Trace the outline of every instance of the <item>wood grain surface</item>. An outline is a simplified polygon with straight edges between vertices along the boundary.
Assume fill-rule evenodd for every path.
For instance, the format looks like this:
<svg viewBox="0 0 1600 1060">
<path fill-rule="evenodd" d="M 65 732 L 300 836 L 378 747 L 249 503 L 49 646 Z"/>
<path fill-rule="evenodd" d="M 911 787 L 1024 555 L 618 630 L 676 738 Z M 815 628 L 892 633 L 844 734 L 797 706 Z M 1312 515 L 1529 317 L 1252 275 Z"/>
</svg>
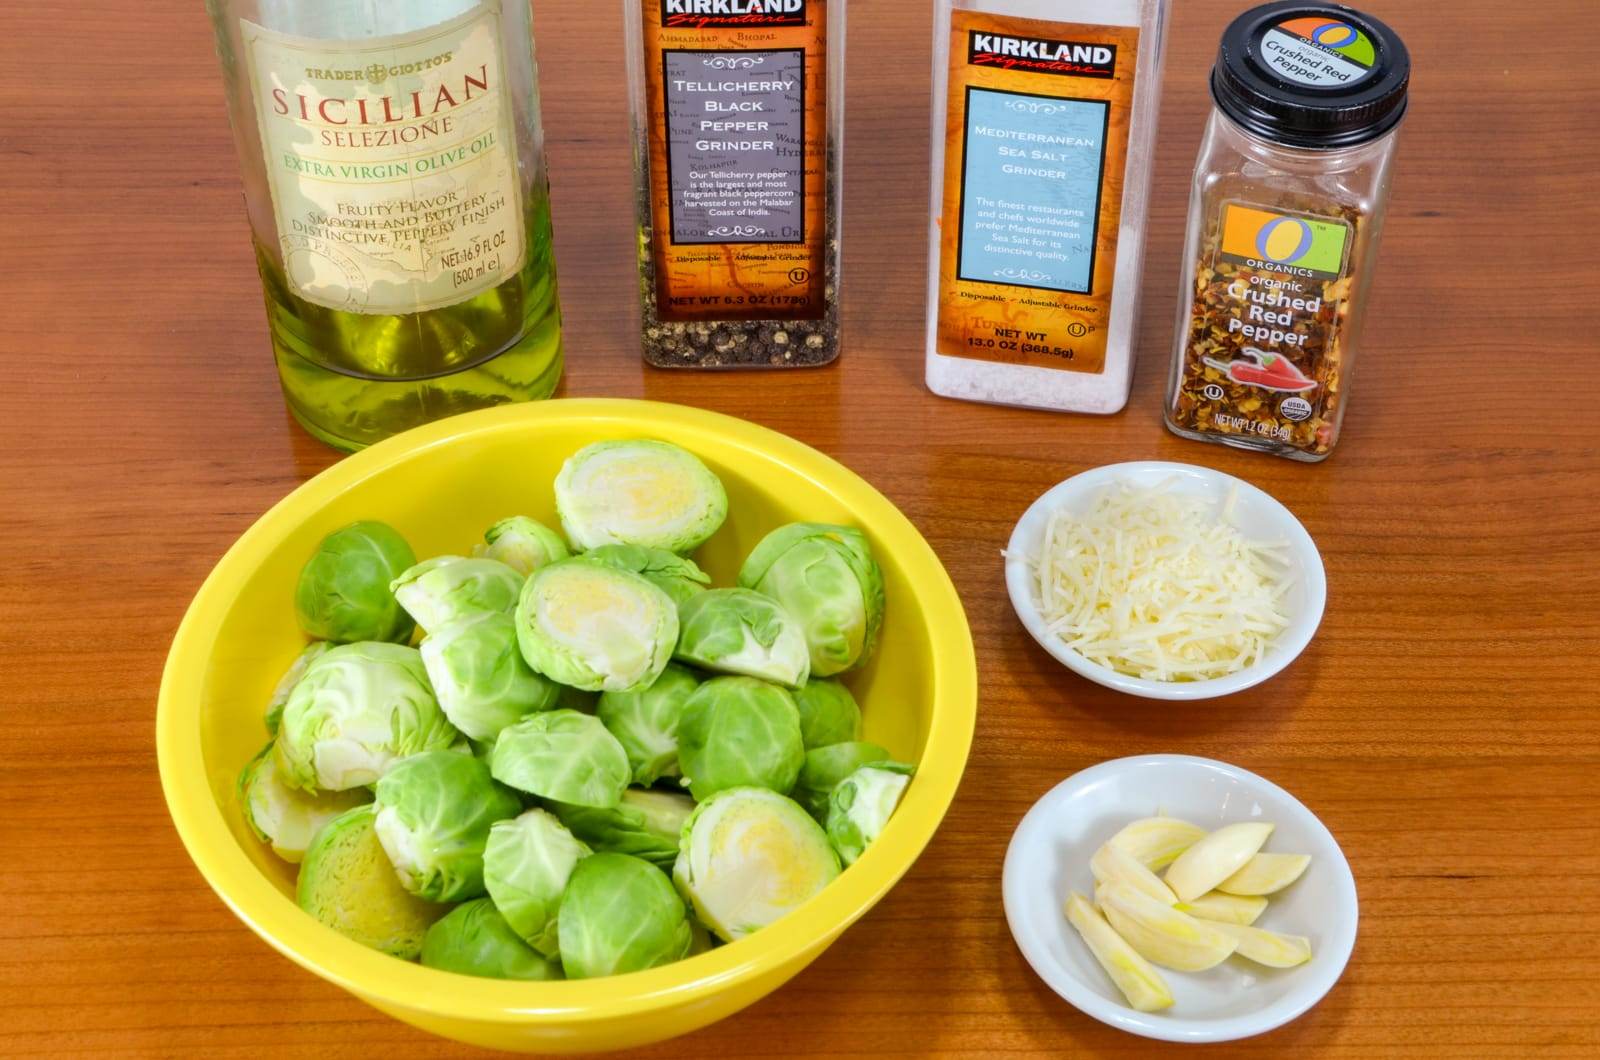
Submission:
<svg viewBox="0 0 1600 1060">
<path fill-rule="evenodd" d="M 1600 457 L 1595 408 L 1600 69 L 1587 34 L 1593 0 L 1372 2 L 1410 43 L 1417 73 L 1352 410 L 1334 458 L 1316 467 L 1177 440 L 1159 425 L 1188 177 L 1208 101 L 1203 79 L 1221 28 L 1242 3 L 1183 0 L 1172 24 L 1134 397 L 1125 413 L 1102 420 L 936 400 L 922 386 L 929 0 L 858 0 L 851 11 L 844 249 L 846 353 L 836 368 L 786 374 L 667 374 L 640 365 L 633 325 L 632 227 L 618 4 L 549 0 L 536 10 L 571 395 L 643 395 L 731 412 L 796 436 L 856 468 L 907 512 L 947 564 L 969 609 L 983 683 L 976 741 L 957 802 L 922 860 L 877 908 L 788 986 L 738 1016 L 645 1056 L 1066 1055 L 1139 1057 L 1176 1052 L 1098 1025 L 1057 998 L 1028 970 L 1005 929 L 998 875 L 1011 828 L 1034 799 L 1067 774 L 1109 757 L 1164 750 L 1220 757 L 1279 781 L 1321 814 L 1350 857 L 1363 903 L 1360 937 L 1344 979 L 1317 1008 L 1279 1032 L 1209 1051 L 1210 1056 L 1600 1056 L 1600 608 Z M 213 562 L 262 510 L 338 457 L 289 423 L 277 391 L 208 22 L 198 0 L 3 5 L 0 15 L 0 298 L 0 563 L 0 1056 L 244 1057 L 446 1056 L 472 1053 L 388 1019 L 277 956 L 231 915 L 193 869 L 169 822 L 158 785 L 152 734 L 158 673 L 183 609 Z M 1005 602 L 998 551 L 1016 517 L 1045 487 L 1088 466 L 1142 457 L 1204 462 L 1260 484 L 1297 512 L 1323 548 L 1331 592 L 1322 632 L 1291 670 L 1255 691 L 1192 708 L 1122 698 L 1068 675 L 1029 640 Z"/>
</svg>

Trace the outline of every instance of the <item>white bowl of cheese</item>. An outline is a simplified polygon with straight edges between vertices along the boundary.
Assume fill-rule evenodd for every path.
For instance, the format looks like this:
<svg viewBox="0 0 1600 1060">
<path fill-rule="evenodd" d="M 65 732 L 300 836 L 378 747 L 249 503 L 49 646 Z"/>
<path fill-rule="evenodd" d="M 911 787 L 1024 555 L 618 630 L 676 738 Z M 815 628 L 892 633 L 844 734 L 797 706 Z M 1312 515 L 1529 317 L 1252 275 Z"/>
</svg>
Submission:
<svg viewBox="0 0 1600 1060">
<path fill-rule="evenodd" d="M 1232 476 L 1208 468 L 1172 462 L 1141 461 L 1104 466 L 1071 477 L 1043 494 L 1018 521 L 1005 552 L 1007 589 L 1015 611 L 1032 637 L 1063 665 L 1093 682 L 1136 696 L 1173 700 L 1205 700 L 1249 688 L 1279 673 L 1303 651 L 1319 625 L 1326 602 L 1326 578 L 1320 555 L 1309 533 L 1287 508 L 1263 491 Z"/>
</svg>

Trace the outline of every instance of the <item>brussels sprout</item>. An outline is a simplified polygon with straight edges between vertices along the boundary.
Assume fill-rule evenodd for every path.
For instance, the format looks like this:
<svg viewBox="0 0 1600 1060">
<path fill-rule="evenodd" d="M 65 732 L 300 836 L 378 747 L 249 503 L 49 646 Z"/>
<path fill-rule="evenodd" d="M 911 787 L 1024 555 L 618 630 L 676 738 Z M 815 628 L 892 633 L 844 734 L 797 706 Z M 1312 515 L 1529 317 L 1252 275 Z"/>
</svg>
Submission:
<svg viewBox="0 0 1600 1060">
<path fill-rule="evenodd" d="M 649 785 L 661 776 L 675 776 L 678 772 L 677 730 L 684 703 L 699 684 L 698 678 L 684 667 L 670 663 L 652 685 L 641 691 L 601 693 L 596 715 L 623 747 L 629 759 L 634 784 Z"/>
<path fill-rule="evenodd" d="M 485 854 L 485 880 L 490 897 L 516 933 L 544 957 L 554 958 L 558 955 L 557 918 L 559 903 L 573 869 L 580 860 L 591 853 L 590 848 L 576 838 L 552 815 L 536 807 L 513 819 L 497 822 L 491 827 Z"/>
<path fill-rule="evenodd" d="M 366 642 L 335 647 L 314 661 L 291 694 L 283 712 L 277 743 L 278 766 L 285 783 L 306 790 L 341 791 L 375 782 L 394 760 L 424 751 L 449 747 L 459 736 L 441 712 L 430 685 L 418 650 L 392 643 Z"/>
<path fill-rule="evenodd" d="M 409 961 L 418 955 L 427 929 L 448 907 L 420 900 L 403 888 L 378 839 L 374 824 L 377 811 L 371 803 L 350 810 L 326 824 L 313 839 L 298 874 L 297 901 L 302 909 L 346 937 L 374 949 Z"/>
<path fill-rule="evenodd" d="M 480 898 L 458 906 L 431 926 L 424 937 L 420 953 L 421 964 L 434 969 L 481 977 L 520 980 L 550 980 L 563 978 L 559 964 L 539 954 L 518 936 L 489 899 Z"/>
<path fill-rule="evenodd" d="M 698 919 L 723 941 L 739 939 L 778 919 L 819 891 L 840 873 L 839 859 L 820 826 L 800 806 L 784 796 L 764 788 L 733 788 L 721 792 L 699 805 L 686 826 L 680 855 L 674 868 L 674 882 L 691 903 Z"/>
<path fill-rule="evenodd" d="M 517 642 L 515 619 L 506 613 L 481 612 L 463 617 L 431 632 L 419 645 L 420 654 L 441 708 L 453 725 L 473 740 L 492 740 L 500 730 L 528 714 L 553 708 L 561 692 L 558 685 L 528 668 Z"/>
<path fill-rule="evenodd" d="M 532 715 L 500 732 L 490 760 L 492 776 L 513 788 L 548 799 L 572 804 L 604 808 L 617 805 L 632 776 L 627 756 L 621 745 L 597 718 L 574 711 L 560 709 Z"/>
<path fill-rule="evenodd" d="M 691 597 L 703 592 L 711 579 L 693 560 L 666 550 L 630 544 L 602 545 L 583 554 L 585 559 L 640 574 L 664 590 L 679 605 Z"/>
<path fill-rule="evenodd" d="M 860 767 L 837 785 L 830 797 L 826 826 L 827 834 L 845 866 L 853 864 L 879 835 L 899 804 L 914 770 L 910 765 L 894 762 L 880 762 Z"/>
<path fill-rule="evenodd" d="M 861 711 L 849 689 L 835 680 L 812 679 L 793 694 L 800 716 L 802 739 L 808 751 L 815 748 L 858 740 L 861 734 Z"/>
<path fill-rule="evenodd" d="M 830 796 L 839 783 L 862 766 L 872 763 L 889 761 L 892 755 L 884 748 L 871 742 L 851 741 L 815 748 L 807 752 L 791 797 L 821 823 L 826 823 Z"/>
<path fill-rule="evenodd" d="M 571 553 L 565 541 L 553 530 L 536 520 L 523 516 L 514 516 L 498 521 L 484 533 L 486 544 L 476 548 L 474 554 L 504 563 L 525 577 L 541 567 L 568 557 Z"/>
<path fill-rule="evenodd" d="M 556 505 L 564 531 L 576 549 L 585 550 L 611 544 L 636 544 L 688 554 L 718 530 L 727 515 L 727 497 L 722 483 L 698 458 L 672 443 L 650 440 L 603 441 L 585 447 L 566 460 L 554 483 Z"/>
<path fill-rule="evenodd" d="M 342 643 L 365 641 L 408 642 L 414 624 L 397 601 L 389 583 L 402 571 L 417 561 L 409 545 L 397 531 L 382 522 L 363 520 L 327 535 L 301 571 L 294 598 L 299 625 L 312 637 Z"/>
<path fill-rule="evenodd" d="M 882 573 L 862 532 L 848 527 L 809 523 L 792 523 L 771 532 L 753 549 L 739 573 L 738 583 L 776 599 L 801 623 L 808 646 L 812 673 L 822 678 L 857 666 L 871 655 L 882 619 L 884 598 Z"/>
<path fill-rule="evenodd" d="M 484 851 L 491 825 L 521 812 L 519 799 L 493 782 L 488 768 L 475 757 L 450 751 L 431 751 L 396 762 L 377 783 L 375 828 L 381 843 L 404 887 L 412 893 L 435 902 L 457 902 L 484 894 Z"/>
<path fill-rule="evenodd" d="M 678 731 L 680 767 L 696 800 L 703 801 L 722 789 L 744 786 L 760 786 L 786 795 L 792 789 L 804 758 L 798 715 L 792 696 L 784 688 L 748 677 L 718 677 L 702 683 L 685 704 Z"/>
<path fill-rule="evenodd" d="M 390 584 L 394 595 L 425 633 L 431 633 L 462 617 L 481 612 L 511 613 L 515 609 L 525 578 L 510 566 L 492 559 L 443 555 L 426 560 L 407 569 Z"/>
<path fill-rule="evenodd" d="M 294 688 L 303 677 L 310 664 L 333 647 L 332 643 L 325 641 L 315 641 L 305 647 L 284 673 L 275 687 L 267 706 L 265 717 L 266 726 L 270 734 L 276 735 L 281 721 L 282 712 Z"/>
<path fill-rule="evenodd" d="M 693 956 L 712 950 L 718 943 L 705 927 L 696 917 L 690 916 L 691 943 L 686 956 Z"/>
<path fill-rule="evenodd" d="M 649 687 L 667 665 L 678 636 L 677 610 L 668 594 L 640 575 L 578 558 L 559 562 L 538 570 L 527 582 L 516 611 L 517 632 L 523 656 L 532 668 L 558 682 L 588 691 L 628 691 Z"/>
<path fill-rule="evenodd" d="M 670 870 L 678 854 L 681 831 L 696 804 L 688 796 L 666 792 L 631 788 L 623 792 L 621 801 L 616 807 L 601 809 L 556 803 L 550 805 L 570 831 L 598 851 L 631 854 Z"/>
<path fill-rule="evenodd" d="M 619 974 L 651 968 L 684 958 L 693 939 L 685 906 L 665 873 L 648 862 L 625 854 L 598 853 L 580 861 L 571 876 L 560 905 L 559 950 L 565 974 L 574 979 Z"/>
<path fill-rule="evenodd" d="M 809 674 L 810 664 L 804 633 L 798 622 L 777 601 L 749 589 L 730 588 L 709 590 L 693 597 L 679 607 L 680 630 L 675 657 L 714 671 L 761 678 L 795 688 L 803 686 Z"/>
<path fill-rule="evenodd" d="M 323 825 L 347 810 L 370 801 L 370 794 L 363 788 L 345 792 L 311 793 L 288 787 L 278 775 L 273 745 L 270 741 L 241 771 L 237 784 L 237 793 L 246 822 L 261 841 L 268 843 L 278 856 L 291 863 L 299 863 L 313 838 Z"/>
</svg>

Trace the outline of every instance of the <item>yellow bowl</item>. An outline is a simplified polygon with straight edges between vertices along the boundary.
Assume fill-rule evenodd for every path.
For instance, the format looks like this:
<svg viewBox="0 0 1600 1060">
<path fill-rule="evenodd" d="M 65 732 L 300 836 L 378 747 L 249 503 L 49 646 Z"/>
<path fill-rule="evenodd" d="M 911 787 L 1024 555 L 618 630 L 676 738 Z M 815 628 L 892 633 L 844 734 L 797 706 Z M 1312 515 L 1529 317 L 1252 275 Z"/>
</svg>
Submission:
<svg viewBox="0 0 1600 1060">
<path fill-rule="evenodd" d="M 156 719 L 160 772 L 170 812 L 193 861 L 218 895 L 258 935 L 298 964 L 397 1018 L 440 1035 L 483 1046 L 547 1052 L 613 1049 L 664 1039 L 708 1024 L 754 1002 L 792 977 L 887 892 L 921 852 L 949 807 L 966 761 L 975 720 L 976 672 L 969 629 L 953 584 L 923 537 L 889 501 L 843 465 L 794 440 L 744 421 L 696 409 L 642 401 L 580 399 L 496 408 L 418 428 L 352 456 L 304 484 L 260 518 L 230 549 L 201 587 L 177 633 L 164 673 Z M 888 604 L 880 648 L 867 668 L 846 677 L 863 705 L 866 737 L 919 764 L 918 776 L 882 836 L 855 865 L 801 908 L 746 939 L 666 967 L 605 979 L 535 984 L 466 977 L 405 963 L 349 941 L 302 912 L 293 901 L 294 867 L 280 861 L 250 833 L 235 805 L 234 786 L 239 769 L 268 739 L 261 716 L 273 685 L 303 644 L 291 601 L 299 568 L 325 534 L 360 518 L 378 518 L 397 526 L 421 556 L 468 550 L 487 526 L 505 515 L 524 514 L 555 524 L 551 483 L 564 457 L 596 440 L 642 436 L 673 440 L 699 455 L 726 483 L 731 507 L 726 524 L 696 555 L 718 584 L 731 584 L 743 556 L 773 527 L 796 519 L 853 524 L 867 531 L 884 571 Z"/>
</svg>

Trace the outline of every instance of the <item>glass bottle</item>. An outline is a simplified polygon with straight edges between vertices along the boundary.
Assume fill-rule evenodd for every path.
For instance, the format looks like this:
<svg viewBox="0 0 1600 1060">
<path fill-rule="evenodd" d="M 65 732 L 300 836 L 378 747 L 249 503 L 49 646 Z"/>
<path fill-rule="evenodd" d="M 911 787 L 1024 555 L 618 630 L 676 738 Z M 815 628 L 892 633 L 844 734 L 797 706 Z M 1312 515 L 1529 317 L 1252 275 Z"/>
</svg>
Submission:
<svg viewBox="0 0 1600 1060">
<path fill-rule="evenodd" d="M 207 0 L 222 65 L 275 358 L 289 410 L 311 433 L 336 448 L 354 450 L 409 427 L 457 412 L 549 396 L 563 366 L 546 177 L 528 6 L 524 0 Z"/>
<path fill-rule="evenodd" d="M 623 0 L 638 227 L 641 347 L 644 360 L 655 367 L 716 369 L 810 367 L 834 362 L 840 352 L 839 287 L 846 0 Z"/>
<path fill-rule="evenodd" d="M 1405 111 L 1411 62 L 1400 37 L 1376 19 L 1340 5 L 1287 2 L 1264 5 L 1242 15 L 1226 29 L 1212 79 L 1213 108 L 1201 146 L 1192 187 L 1173 357 L 1165 413 L 1168 429 L 1185 437 L 1311 461 L 1326 459 L 1339 438 L 1385 212 L 1398 126 Z"/>
<path fill-rule="evenodd" d="M 931 188 L 925 378 L 933 393 L 968 400 L 1087 413 L 1114 414 L 1127 402 L 1137 341 L 1140 287 L 1169 4 L 1166 0 L 935 0 Z"/>
</svg>

